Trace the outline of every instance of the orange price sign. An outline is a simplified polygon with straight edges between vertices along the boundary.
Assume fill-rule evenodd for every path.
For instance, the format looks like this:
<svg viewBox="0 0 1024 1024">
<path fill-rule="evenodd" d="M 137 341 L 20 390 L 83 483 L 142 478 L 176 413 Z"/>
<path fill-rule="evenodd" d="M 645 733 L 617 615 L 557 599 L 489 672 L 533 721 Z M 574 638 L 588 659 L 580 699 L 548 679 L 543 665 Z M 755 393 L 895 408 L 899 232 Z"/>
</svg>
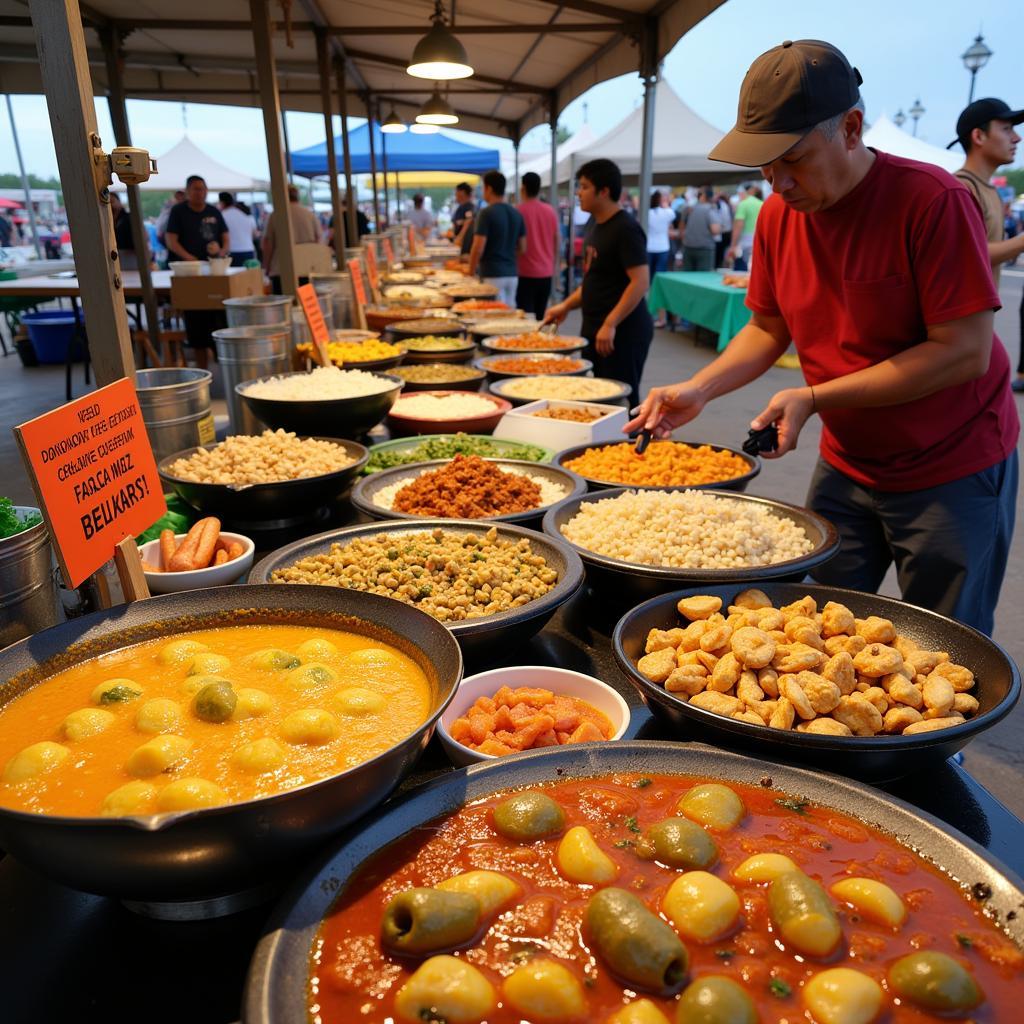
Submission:
<svg viewBox="0 0 1024 1024">
<path fill-rule="evenodd" d="M 67 584 L 75 588 L 114 556 L 117 543 L 144 531 L 167 512 L 162 487 L 132 381 L 124 378 L 14 428 Z"/>
<path fill-rule="evenodd" d="M 354 295 L 357 303 L 361 306 L 367 305 L 367 294 L 358 258 L 347 261 L 347 265 L 352 283 Z"/>
<path fill-rule="evenodd" d="M 417 255 L 417 242 L 415 230 L 413 226 L 409 225 L 407 229 L 407 238 L 409 255 Z"/>
<path fill-rule="evenodd" d="M 313 285 L 307 284 L 298 287 L 297 294 L 312 335 L 318 361 L 323 366 L 331 365 L 327 347 L 330 339 L 328 330 Z"/>
<path fill-rule="evenodd" d="M 390 267 L 395 262 L 393 249 L 390 238 L 384 238 L 382 241 L 382 247 L 384 254 L 385 260 Z"/>
<path fill-rule="evenodd" d="M 367 275 L 371 290 L 375 293 L 379 293 L 379 281 L 377 261 L 377 252 L 375 244 L 371 241 L 366 241 L 364 245 L 366 249 L 366 255 Z"/>
</svg>

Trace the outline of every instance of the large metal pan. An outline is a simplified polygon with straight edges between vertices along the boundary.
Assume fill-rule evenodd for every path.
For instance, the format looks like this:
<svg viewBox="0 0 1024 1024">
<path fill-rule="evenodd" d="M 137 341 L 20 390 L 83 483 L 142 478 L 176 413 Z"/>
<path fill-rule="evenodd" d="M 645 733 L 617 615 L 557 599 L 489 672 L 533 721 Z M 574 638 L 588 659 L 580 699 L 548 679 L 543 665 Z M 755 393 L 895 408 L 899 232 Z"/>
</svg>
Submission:
<svg viewBox="0 0 1024 1024">
<path fill-rule="evenodd" d="M 0 652 L 0 704 L 5 704 L 37 683 L 85 659 L 138 642 L 188 630 L 245 624 L 287 623 L 345 629 L 379 638 L 409 654 L 426 673 L 433 693 L 428 720 L 386 752 L 348 771 L 271 797 L 196 811 L 140 817 L 108 818 L 47 816 L 0 808 L 0 846 L 22 862 L 74 888 L 146 903 L 209 899 L 238 892 L 266 881 L 281 864 L 304 854 L 385 799 L 408 772 L 431 737 L 435 723 L 457 689 L 463 670 L 461 652 L 448 630 L 418 609 L 371 594 L 314 586 L 267 586 L 224 587 L 163 596 L 98 612 L 43 631 Z"/>
<path fill-rule="evenodd" d="M 964 835 L 902 801 L 868 787 L 831 775 L 786 767 L 702 746 L 633 741 L 595 744 L 515 755 L 487 764 L 473 765 L 420 788 L 364 822 L 357 836 L 352 836 L 298 881 L 273 914 L 250 965 L 241 1017 L 249 1024 L 304 1024 L 308 1019 L 309 956 L 322 921 L 358 867 L 383 848 L 425 824 L 498 791 L 564 779 L 606 775 L 617 772 L 675 773 L 758 786 L 767 778 L 775 788 L 861 820 L 896 838 L 967 886 L 982 883 L 992 891 L 986 905 L 1016 942 L 1024 947 L 1024 917 L 1018 910 L 1024 898 L 1024 882 Z"/>
<path fill-rule="evenodd" d="M 681 597 L 702 594 L 719 596 L 727 606 L 745 584 L 694 587 L 649 600 L 630 611 L 617 623 L 611 640 L 616 661 L 652 712 L 672 725 L 683 735 L 780 761 L 802 763 L 855 778 L 875 781 L 898 778 L 950 757 L 980 733 L 996 724 L 1010 712 L 1021 694 L 1021 680 L 1016 665 L 994 641 L 975 630 L 939 614 L 893 599 L 844 589 L 805 583 L 757 582 L 758 586 L 777 607 L 811 594 L 821 608 L 829 599 L 847 605 L 859 619 L 875 614 L 892 620 L 899 634 L 907 636 L 925 649 L 947 651 L 952 661 L 969 667 L 978 678 L 973 693 L 980 705 L 978 713 L 963 724 L 940 731 L 907 736 L 840 737 L 774 729 L 720 716 L 689 704 L 639 673 L 636 668 L 650 628 L 670 628 L 681 623 L 675 604 Z"/>
</svg>

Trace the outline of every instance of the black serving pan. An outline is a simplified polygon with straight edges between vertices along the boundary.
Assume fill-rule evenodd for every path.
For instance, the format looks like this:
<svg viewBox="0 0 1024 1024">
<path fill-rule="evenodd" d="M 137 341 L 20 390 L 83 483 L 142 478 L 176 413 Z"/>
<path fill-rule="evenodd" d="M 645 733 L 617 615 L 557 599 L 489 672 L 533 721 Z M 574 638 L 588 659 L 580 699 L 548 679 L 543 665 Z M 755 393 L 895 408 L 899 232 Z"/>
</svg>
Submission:
<svg viewBox="0 0 1024 1024">
<path fill-rule="evenodd" d="M 612 499 L 632 489 L 620 486 L 566 499 L 549 509 L 543 520 L 544 533 L 565 540 L 578 552 L 586 567 L 588 585 L 618 608 L 626 608 L 654 596 L 703 581 L 712 584 L 746 581 L 748 586 L 767 580 L 801 580 L 813 568 L 833 557 L 839 550 L 839 535 L 832 524 L 811 510 L 770 499 L 722 490 L 722 496 L 767 507 L 774 515 L 791 519 L 801 526 L 815 545 L 811 552 L 798 558 L 768 565 L 728 569 L 690 569 L 650 566 L 607 557 L 567 541 L 560 528 L 572 519 L 584 503 Z M 679 488 L 653 488 L 657 490 L 673 491 Z"/>
<path fill-rule="evenodd" d="M 480 534 L 496 528 L 500 537 L 512 540 L 526 539 L 533 553 L 542 557 L 558 573 L 558 581 L 550 592 L 518 608 L 488 616 L 449 623 L 447 627 L 458 642 L 467 658 L 493 654 L 494 644 L 510 647 L 527 640 L 544 627 L 560 606 L 576 594 L 583 582 L 583 564 L 568 545 L 522 527 L 493 521 L 437 519 L 393 520 L 353 526 L 322 533 L 277 549 L 254 566 L 249 575 L 250 584 L 267 584 L 274 570 L 287 567 L 301 559 L 329 552 L 334 543 L 342 544 L 383 533 L 419 533 L 437 528 Z M 291 585 L 277 584 L 278 589 Z"/>
<path fill-rule="evenodd" d="M 463 380 L 451 381 L 414 381 L 403 379 L 403 394 L 439 389 L 476 392 L 480 390 L 487 376 L 484 372 L 471 367 L 453 366 L 453 361 L 441 362 L 429 362 L 419 363 L 408 359 L 406 365 L 432 365 L 447 368 L 466 369 L 472 372 L 473 376 Z"/>
<path fill-rule="evenodd" d="M 300 878 L 277 906 L 251 961 L 241 1014 L 247 1024 L 304 1024 L 308 1020 L 310 955 L 322 923 L 360 865 L 388 845 L 471 802 L 508 789 L 625 772 L 679 774 L 773 789 L 843 813 L 878 829 L 935 864 L 964 887 L 981 886 L 992 893 L 985 905 L 1018 945 L 1024 947 L 1024 916 L 1019 912 L 1024 896 L 1024 882 L 965 835 L 901 800 L 835 775 L 783 766 L 696 744 L 633 741 L 589 744 L 521 754 L 459 770 L 419 788 L 364 821 L 357 835 L 351 836 Z"/>
<path fill-rule="evenodd" d="M 511 371 L 503 368 L 503 364 L 510 360 L 527 359 L 530 363 L 563 355 L 555 352 L 537 353 L 517 353 L 497 354 L 493 352 L 485 356 L 474 360 L 472 366 L 485 372 L 489 381 L 495 381 L 528 376 L 534 376 L 534 372 Z M 542 374 L 546 376 L 585 376 L 593 370 L 593 362 L 578 357 L 578 353 L 570 353 L 564 357 L 573 360 L 579 364 L 578 368 Z"/>
<path fill-rule="evenodd" d="M 716 444 L 708 444 L 717 451 L 726 451 L 743 460 L 749 466 L 746 473 L 726 480 L 690 485 L 653 487 L 640 485 L 626 485 L 632 490 L 672 490 L 703 489 L 726 490 L 737 492 L 745 492 L 752 479 L 760 473 L 762 467 L 760 458 L 730 447 Z M 637 440 L 633 438 L 617 442 L 594 442 L 565 449 L 556 454 L 552 460 L 553 464 L 565 467 L 567 462 L 580 456 L 590 449 L 610 447 L 616 443 L 636 448 Z M 591 491 L 605 490 L 625 486 L 620 482 L 595 478 L 580 474 L 587 482 Z M 681 441 L 674 439 L 678 443 L 696 448 L 709 443 L 701 442 Z"/>
<path fill-rule="evenodd" d="M 262 529 L 293 524 L 314 517 L 318 511 L 343 494 L 362 470 L 369 458 L 368 448 L 356 442 L 332 437 L 317 439 L 330 441 L 342 447 L 355 460 L 351 465 L 332 473 L 286 481 L 255 484 L 211 484 L 185 480 L 170 474 L 167 468 L 180 458 L 186 458 L 198 451 L 198 447 L 175 453 L 159 461 L 158 470 L 161 479 L 187 503 L 202 514 L 216 516 L 232 525 Z M 217 445 L 201 446 L 210 449 Z"/>
<path fill-rule="evenodd" d="M 571 399 L 560 396 L 551 396 L 547 399 L 540 399 L 532 397 L 521 397 L 508 393 L 507 388 L 509 379 L 523 379 L 520 377 L 497 380 L 489 384 L 490 393 L 511 403 L 514 407 L 521 406 L 540 400 L 550 400 L 583 401 L 604 404 L 627 404 L 630 392 L 629 384 L 608 378 L 601 378 L 618 386 L 618 390 L 606 396 L 597 398 Z"/>
<path fill-rule="evenodd" d="M 313 586 L 224 586 L 157 597 L 85 616 L 41 632 L 0 652 L 0 704 L 5 704 L 39 682 L 86 659 L 139 642 L 190 630 L 252 624 L 282 623 L 349 630 L 380 639 L 407 653 L 424 670 L 432 688 L 431 711 L 423 724 L 384 753 L 350 770 L 273 796 L 225 806 L 178 813 L 115 818 L 55 816 L 27 813 L 0 807 L 0 847 L 25 864 L 73 888 L 145 903 L 206 900 L 233 894 L 268 881 L 281 865 L 307 852 L 386 798 L 406 775 L 430 740 L 436 721 L 457 690 L 464 669 L 460 650 L 448 630 L 416 608 L 372 594 Z"/>
<path fill-rule="evenodd" d="M 925 649 L 947 651 L 952 661 L 970 668 L 976 675 L 976 686 L 971 692 L 980 702 L 979 712 L 963 724 L 939 731 L 908 736 L 840 737 L 779 730 L 727 718 L 692 705 L 642 676 L 635 667 L 643 652 L 649 629 L 669 629 L 683 623 L 675 604 L 681 597 L 707 594 L 721 597 L 725 607 L 750 583 L 694 587 L 657 597 L 636 607 L 617 622 L 611 641 L 615 659 L 651 711 L 685 736 L 780 761 L 803 764 L 874 782 L 904 776 L 950 757 L 979 734 L 995 725 L 1011 711 L 1021 694 L 1021 679 L 1016 665 L 997 643 L 974 629 L 939 614 L 890 598 L 817 584 L 757 581 L 753 584 L 763 591 L 776 607 L 793 602 L 810 593 L 822 608 L 829 599 L 847 605 L 859 619 L 873 614 L 892 620 L 898 633 L 906 636 Z"/>
</svg>

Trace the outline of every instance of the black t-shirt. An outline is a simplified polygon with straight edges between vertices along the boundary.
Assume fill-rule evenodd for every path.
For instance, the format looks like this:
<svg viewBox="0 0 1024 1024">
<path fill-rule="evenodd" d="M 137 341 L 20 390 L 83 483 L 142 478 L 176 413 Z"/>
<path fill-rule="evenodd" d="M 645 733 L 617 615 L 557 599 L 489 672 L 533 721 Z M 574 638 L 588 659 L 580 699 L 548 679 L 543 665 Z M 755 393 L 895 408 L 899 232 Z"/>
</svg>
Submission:
<svg viewBox="0 0 1024 1024">
<path fill-rule="evenodd" d="M 129 214 L 126 210 L 122 210 L 114 221 L 114 230 L 116 246 L 120 250 L 126 250 L 130 251 L 134 250 L 134 243 L 132 234 Z"/>
<path fill-rule="evenodd" d="M 518 276 L 517 257 L 517 243 L 526 233 L 525 221 L 519 211 L 505 202 L 497 202 L 481 210 L 474 221 L 474 234 L 485 236 L 486 240 L 479 267 L 481 276 L 485 278 L 514 277 Z"/>
<path fill-rule="evenodd" d="M 369 221 L 367 216 L 362 210 L 356 209 L 357 233 L 360 237 L 370 233 Z M 348 229 L 347 214 L 343 214 L 342 218 L 343 236 L 345 240 L 344 245 L 349 248 L 347 234 Z M 329 228 L 334 229 L 334 218 L 332 214 L 328 223 Z"/>
<path fill-rule="evenodd" d="M 227 227 L 220 210 L 208 204 L 199 212 L 194 211 L 186 201 L 172 207 L 168 218 L 165 233 L 176 234 L 180 245 L 190 254 L 201 260 L 206 260 L 209 256 L 207 247 L 210 242 L 220 245 L 223 235 L 227 233 Z"/>
<path fill-rule="evenodd" d="M 629 284 L 628 269 L 647 265 L 646 236 L 636 219 L 621 209 L 602 224 L 592 217 L 585 230 L 583 247 L 584 275 L 582 285 L 582 332 L 585 337 L 592 339 Z M 645 301 L 641 301 L 619 326 L 619 329 L 628 328 L 642 323 L 650 317 Z"/>
<path fill-rule="evenodd" d="M 452 218 L 453 237 L 457 237 L 467 219 L 472 221 L 476 206 L 471 202 L 463 202 L 457 207 Z M 467 254 L 470 250 L 474 231 L 472 224 L 464 237 L 460 247 L 461 254 Z"/>
</svg>

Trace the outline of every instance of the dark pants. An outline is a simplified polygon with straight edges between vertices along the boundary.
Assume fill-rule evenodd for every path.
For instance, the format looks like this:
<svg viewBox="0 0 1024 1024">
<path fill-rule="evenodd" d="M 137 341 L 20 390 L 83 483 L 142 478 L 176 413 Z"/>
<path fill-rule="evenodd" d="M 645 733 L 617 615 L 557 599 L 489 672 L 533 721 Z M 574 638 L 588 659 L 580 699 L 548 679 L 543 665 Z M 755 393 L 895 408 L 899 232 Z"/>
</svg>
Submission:
<svg viewBox="0 0 1024 1024">
<path fill-rule="evenodd" d="M 283 294 L 282 281 L 280 275 L 275 275 L 270 277 L 272 292 L 275 295 L 279 295 Z M 305 277 L 299 277 L 297 280 L 297 285 L 300 286 L 307 284 L 309 279 Z"/>
<path fill-rule="evenodd" d="M 226 314 L 221 310 L 184 310 L 183 315 L 186 337 L 185 343 L 187 347 L 214 349 L 215 344 L 211 332 L 227 327 Z"/>
<path fill-rule="evenodd" d="M 715 249 L 690 248 L 684 245 L 683 250 L 683 271 L 710 271 L 714 270 Z"/>
<path fill-rule="evenodd" d="M 231 267 L 243 267 L 246 261 L 255 258 L 255 252 L 252 250 L 249 251 L 231 252 Z"/>
<path fill-rule="evenodd" d="M 655 274 L 661 272 L 666 272 L 668 269 L 670 251 L 660 252 L 661 253 L 647 252 L 650 279 L 652 280 Z"/>
<path fill-rule="evenodd" d="M 593 342 L 599 324 L 590 329 L 585 324 L 581 332 L 588 342 L 582 353 L 582 357 L 593 362 L 595 376 L 622 381 L 630 385 L 630 409 L 640 403 L 639 386 L 644 366 L 653 336 L 653 325 L 649 316 L 645 316 L 634 325 L 627 321 L 616 330 L 613 352 L 607 357 L 599 355 Z"/>
<path fill-rule="evenodd" d="M 1022 296 L 1019 313 L 1019 356 L 1017 370 L 1017 374 L 1024 375 L 1024 291 L 1022 291 Z"/>
<path fill-rule="evenodd" d="M 731 237 L 732 235 L 731 231 L 725 232 L 716 240 L 715 247 L 715 267 L 723 267 L 725 264 L 725 253 L 731 243 Z"/>
<path fill-rule="evenodd" d="M 1018 459 L 1016 451 L 1004 461 L 975 474 L 935 487 L 909 492 L 886 492 L 864 487 L 819 459 L 807 498 L 808 506 L 831 521 L 841 534 L 841 549 L 836 557 L 811 572 L 815 581 L 874 593 L 895 560 L 902 599 L 956 619 L 990 635 L 1013 532 L 1018 481 Z"/>
<path fill-rule="evenodd" d="M 546 310 L 551 291 L 551 277 L 526 277 L 520 276 L 518 280 L 515 300 L 516 307 L 534 315 L 537 320 L 542 319 Z"/>
</svg>

